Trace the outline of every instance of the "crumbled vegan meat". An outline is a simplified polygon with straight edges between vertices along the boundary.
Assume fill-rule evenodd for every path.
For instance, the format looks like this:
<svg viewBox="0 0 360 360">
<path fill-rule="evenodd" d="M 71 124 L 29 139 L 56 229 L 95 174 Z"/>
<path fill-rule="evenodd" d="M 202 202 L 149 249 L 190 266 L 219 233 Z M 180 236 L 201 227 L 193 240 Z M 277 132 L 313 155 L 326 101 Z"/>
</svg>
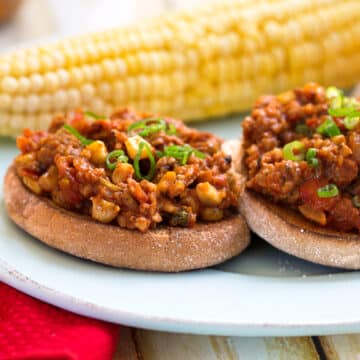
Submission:
<svg viewBox="0 0 360 360">
<path fill-rule="evenodd" d="M 251 113 L 243 122 L 244 163 L 247 173 L 247 188 L 266 196 L 269 200 L 287 205 L 300 211 L 305 217 L 319 224 L 337 228 L 342 231 L 360 230 L 360 216 L 357 199 L 360 194 L 360 183 L 358 175 L 360 162 L 360 122 L 356 115 L 360 106 L 357 100 L 343 96 L 340 91 L 338 98 L 329 97 L 327 89 L 311 82 L 302 88 L 275 96 L 263 96 L 258 99 Z M 335 108 L 350 114 L 349 108 L 354 109 L 350 123 L 346 116 L 331 116 L 331 108 Z M 285 152 L 295 148 L 288 158 Z M 326 186 L 330 186 L 336 192 L 331 193 Z M 327 120 L 331 129 L 324 129 Z M 309 148 L 313 152 L 310 156 Z M 287 143 L 290 147 L 286 150 Z"/>
<path fill-rule="evenodd" d="M 221 151 L 222 141 L 214 135 L 187 127 L 180 121 L 171 118 L 136 112 L 130 109 L 124 109 L 113 114 L 110 118 L 100 119 L 89 118 L 83 111 L 75 111 L 66 115 L 55 117 L 47 132 L 25 129 L 23 135 L 18 137 L 17 144 L 21 152 L 15 161 L 17 173 L 27 187 L 38 195 L 50 197 L 58 206 L 89 215 L 99 222 L 118 224 L 120 227 L 145 231 L 162 223 L 172 226 L 190 227 L 200 220 L 207 221 L 216 221 L 229 215 L 231 211 L 236 210 L 240 187 L 240 179 L 231 168 L 231 158 Z"/>
</svg>

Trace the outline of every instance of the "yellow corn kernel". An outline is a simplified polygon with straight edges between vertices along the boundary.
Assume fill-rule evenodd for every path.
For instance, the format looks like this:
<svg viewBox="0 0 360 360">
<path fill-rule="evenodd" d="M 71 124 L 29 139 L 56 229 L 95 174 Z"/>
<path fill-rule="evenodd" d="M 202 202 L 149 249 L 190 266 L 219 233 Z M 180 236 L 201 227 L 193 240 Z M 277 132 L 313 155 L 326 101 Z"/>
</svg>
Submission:
<svg viewBox="0 0 360 360">
<path fill-rule="evenodd" d="M 13 93 L 17 90 L 18 86 L 18 82 L 16 78 L 8 76 L 4 78 L 1 84 L 2 85 L 2 89 L 4 93 Z"/>
<path fill-rule="evenodd" d="M 108 152 L 106 146 L 103 141 L 97 140 L 95 141 L 94 141 L 90 144 L 86 146 L 86 149 L 90 151 L 91 154 L 90 159 L 91 162 L 97 165 L 102 165 L 105 163 Z"/>
<path fill-rule="evenodd" d="M 0 94 L 0 109 L 3 110 L 9 109 L 12 105 L 11 97 L 7 94 Z"/>
<path fill-rule="evenodd" d="M 295 99 L 295 95 L 294 91 L 289 90 L 289 91 L 284 92 L 277 95 L 277 98 L 280 102 L 285 103 Z"/>
<path fill-rule="evenodd" d="M 26 165 L 35 160 L 35 153 L 25 153 L 27 154 L 22 154 L 17 156 L 15 159 L 16 165 L 21 167 L 22 166 Z"/>
<path fill-rule="evenodd" d="M 28 113 L 33 113 L 39 110 L 40 104 L 40 99 L 38 95 L 30 95 L 26 100 L 25 106 Z"/>
<path fill-rule="evenodd" d="M 138 135 L 134 135 L 136 136 L 129 137 L 125 142 L 126 149 L 128 154 L 131 159 L 134 159 L 136 155 L 139 150 L 140 143 L 144 142 L 145 143 L 146 143 L 149 148 L 153 151 L 152 147 L 148 142 Z M 141 150 L 140 159 L 143 159 L 148 158 L 148 154 L 145 148 L 145 147 Z"/>
<path fill-rule="evenodd" d="M 161 203 L 161 208 L 164 212 L 172 214 L 177 212 L 178 210 L 179 212 L 179 206 L 174 204 L 173 202 L 167 199 L 163 199 Z"/>
<path fill-rule="evenodd" d="M 115 169 L 112 174 L 112 181 L 116 184 L 118 185 L 127 181 L 127 179 L 132 177 L 134 173 L 134 169 L 132 165 L 131 164 L 118 162 Z"/>
<path fill-rule="evenodd" d="M 337 145 L 345 144 L 346 142 L 345 136 L 341 134 L 341 135 L 334 136 L 331 140 Z"/>
<path fill-rule="evenodd" d="M 109 201 L 102 199 L 95 198 L 90 199 L 92 200 L 92 207 L 91 214 L 94 219 L 103 223 L 108 223 L 114 220 L 120 211 L 120 207 L 117 205 Z"/>
<path fill-rule="evenodd" d="M 181 195 L 181 204 L 189 206 L 192 210 L 193 213 L 198 213 L 200 206 L 200 202 L 195 195 L 194 197 L 193 190 L 187 189 L 186 192 Z"/>
<path fill-rule="evenodd" d="M 49 72 L 45 74 L 44 79 L 44 88 L 47 90 L 45 91 L 51 92 L 57 90 L 59 87 L 59 81 L 57 75 L 53 72 Z"/>
<path fill-rule="evenodd" d="M 34 92 L 39 92 L 43 90 L 45 84 L 44 77 L 36 73 L 36 74 L 31 75 L 29 80 L 30 82 L 31 90 Z M 25 81 L 23 80 L 21 84 L 19 80 L 19 87 L 22 86 L 26 88 L 27 85 L 23 82 Z M 23 88 L 21 92 L 25 92 Z M 23 77 L 22 79 L 25 79 L 27 78 Z M 19 91 L 20 93 L 20 88 Z"/>
<path fill-rule="evenodd" d="M 202 220 L 209 221 L 218 221 L 222 219 L 223 217 L 223 210 L 218 208 L 203 208 L 200 214 Z"/>
<path fill-rule="evenodd" d="M 56 167 L 55 166 L 51 166 L 39 179 L 39 184 L 42 190 L 49 192 L 53 191 L 56 187 L 58 178 L 57 179 L 58 172 Z"/>
<path fill-rule="evenodd" d="M 157 186 L 158 190 L 162 193 L 166 193 L 171 185 L 173 185 L 176 181 L 176 173 L 173 171 L 167 171 L 162 177 Z"/>
<path fill-rule="evenodd" d="M 80 93 L 77 89 L 71 88 L 73 89 L 69 89 L 67 93 L 67 103 L 73 108 L 77 108 L 81 103 L 81 98 Z"/>
<path fill-rule="evenodd" d="M 23 182 L 26 187 L 36 194 L 39 195 L 42 193 L 42 190 L 39 184 L 38 180 L 36 180 L 26 176 L 25 175 L 22 179 Z"/>
<path fill-rule="evenodd" d="M 104 178 L 100 178 L 100 183 L 111 190 L 112 191 L 114 192 L 122 190 L 121 189 L 121 187 L 117 186 L 119 185 L 116 185 L 108 180 Z"/>
<path fill-rule="evenodd" d="M 135 226 L 139 231 L 144 232 L 148 229 L 151 223 L 151 220 L 141 216 L 139 217 L 137 217 L 135 221 Z"/>
<path fill-rule="evenodd" d="M 201 203 L 207 206 L 216 206 L 220 204 L 223 199 L 225 195 L 224 192 L 219 191 L 212 185 L 208 182 L 203 182 L 196 185 L 196 193 Z"/>
<path fill-rule="evenodd" d="M 13 99 L 11 106 L 12 106 L 12 111 L 17 113 L 21 113 L 25 110 L 26 106 L 26 101 L 25 97 L 21 96 L 15 96 Z"/>
</svg>

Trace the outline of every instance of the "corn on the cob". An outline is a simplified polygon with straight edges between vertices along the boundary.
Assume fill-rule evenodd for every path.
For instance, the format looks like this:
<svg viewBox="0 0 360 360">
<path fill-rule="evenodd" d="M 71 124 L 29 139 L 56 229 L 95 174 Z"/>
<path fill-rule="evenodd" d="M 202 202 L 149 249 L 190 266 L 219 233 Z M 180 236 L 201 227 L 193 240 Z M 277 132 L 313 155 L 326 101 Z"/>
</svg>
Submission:
<svg viewBox="0 0 360 360">
<path fill-rule="evenodd" d="M 142 110 L 172 115 L 186 119 L 197 119 L 226 114 L 247 109 L 258 95 L 269 92 L 278 92 L 314 80 L 325 85 L 350 86 L 360 78 L 360 1 L 355 0 L 231 0 L 221 2 L 196 11 L 168 14 L 141 24 L 68 39 L 45 46 L 19 50 L 0 57 L 0 135 L 16 135 L 23 127 L 46 128 L 53 114 L 80 106 L 105 115 L 116 107 L 130 105 Z"/>
</svg>

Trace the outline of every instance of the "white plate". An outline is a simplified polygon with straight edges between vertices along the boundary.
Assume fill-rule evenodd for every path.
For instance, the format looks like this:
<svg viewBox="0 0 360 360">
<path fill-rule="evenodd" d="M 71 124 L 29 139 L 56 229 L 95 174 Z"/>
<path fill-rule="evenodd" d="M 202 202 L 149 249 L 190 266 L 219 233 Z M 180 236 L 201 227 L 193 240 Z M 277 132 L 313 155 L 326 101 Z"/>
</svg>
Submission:
<svg viewBox="0 0 360 360">
<path fill-rule="evenodd" d="M 0 190 L 0 279 L 5 282 L 37 298 L 80 314 L 132 326 L 169 331 L 223 335 L 264 336 L 313 335 L 360 332 L 360 308 L 358 304 L 360 292 L 360 278 L 358 272 L 345 272 L 316 265 L 300 260 L 277 251 L 258 239 L 254 239 L 254 244 L 242 255 L 220 266 L 210 269 L 177 274 L 146 273 L 112 268 L 76 258 L 51 249 L 28 235 L 11 223 L 4 208 L 3 197 Z M 224 121 L 198 125 L 225 137 L 235 137 L 240 119 L 233 118 Z M 16 153 L 13 141 L 0 139 L 0 178 Z"/>
</svg>

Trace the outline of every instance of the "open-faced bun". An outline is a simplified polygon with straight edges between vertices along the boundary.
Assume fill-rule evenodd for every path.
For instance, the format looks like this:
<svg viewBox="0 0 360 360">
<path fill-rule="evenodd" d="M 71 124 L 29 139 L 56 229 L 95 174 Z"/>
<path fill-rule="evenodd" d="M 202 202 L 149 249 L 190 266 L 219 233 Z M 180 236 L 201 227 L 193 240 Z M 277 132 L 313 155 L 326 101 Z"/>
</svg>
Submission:
<svg viewBox="0 0 360 360">
<path fill-rule="evenodd" d="M 36 238 L 50 246 L 79 257 L 114 266 L 142 270 L 174 272 L 207 267 L 220 263 L 238 254 L 246 248 L 250 241 L 249 231 L 243 217 L 237 214 L 218 222 L 210 223 L 199 223 L 191 228 L 168 227 L 164 226 L 144 233 L 121 228 L 117 226 L 99 223 L 87 216 L 68 211 L 55 205 L 51 200 L 35 195 L 24 187 L 12 166 L 5 175 L 4 190 L 5 201 L 9 216 L 17 225 Z"/>
<path fill-rule="evenodd" d="M 240 200 L 240 211 L 244 215 L 251 230 L 275 247 L 294 256 L 316 263 L 329 266 L 351 269 L 360 269 L 360 239 L 359 235 L 351 233 L 343 233 L 327 228 L 319 226 L 307 220 L 304 216 L 284 205 L 278 205 L 273 203 L 262 196 L 246 189 L 242 194 Z M 239 152 L 239 158 L 241 158 L 241 153 Z"/>
</svg>

